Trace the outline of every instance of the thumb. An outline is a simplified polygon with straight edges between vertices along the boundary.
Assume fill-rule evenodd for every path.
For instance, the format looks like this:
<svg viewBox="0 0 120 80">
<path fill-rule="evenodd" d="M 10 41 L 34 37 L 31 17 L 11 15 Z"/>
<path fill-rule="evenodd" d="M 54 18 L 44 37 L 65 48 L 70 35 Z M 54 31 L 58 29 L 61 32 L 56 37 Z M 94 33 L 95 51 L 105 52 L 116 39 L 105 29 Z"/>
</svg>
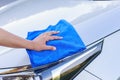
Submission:
<svg viewBox="0 0 120 80">
<path fill-rule="evenodd" d="M 47 46 L 46 45 L 45 50 L 56 50 L 56 47 L 52 46 Z"/>
</svg>

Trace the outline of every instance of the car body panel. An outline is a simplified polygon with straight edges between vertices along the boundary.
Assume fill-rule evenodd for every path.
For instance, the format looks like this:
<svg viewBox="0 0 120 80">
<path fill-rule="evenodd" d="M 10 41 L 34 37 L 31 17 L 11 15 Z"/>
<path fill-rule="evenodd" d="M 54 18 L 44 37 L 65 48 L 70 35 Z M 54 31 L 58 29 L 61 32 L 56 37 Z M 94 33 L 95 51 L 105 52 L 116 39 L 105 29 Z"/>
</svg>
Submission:
<svg viewBox="0 0 120 80">
<path fill-rule="evenodd" d="M 120 62 L 119 63 L 120 56 L 120 49 L 119 51 L 120 47 L 120 31 L 116 33 L 106 38 L 105 37 L 103 48 L 101 53 L 93 62 L 92 61 L 90 65 L 85 68 L 85 70 L 86 70 L 98 76 L 103 80 L 117 80 L 120 76 L 120 69 L 119 71 L 120 65 L 119 66 Z"/>
<path fill-rule="evenodd" d="M 81 17 L 83 14 L 87 14 L 97 12 L 96 9 L 100 7 L 100 10 L 98 12 L 100 11 L 100 13 L 96 13 L 99 15 L 97 16 L 92 15 L 94 16 L 89 17 L 89 19 L 83 22 L 77 22 L 77 24 L 73 25 L 77 31 L 78 33 L 84 41 L 86 45 L 106 35 L 119 28 L 120 27 L 116 26 L 118 23 L 118 21 L 114 22 L 113 26 L 109 26 L 110 24 L 107 24 L 107 22 L 111 24 L 112 18 L 115 19 L 116 17 L 115 15 L 118 15 L 117 20 L 119 16 L 119 14 L 117 12 L 113 12 L 116 14 L 114 15 L 110 15 L 106 16 L 111 18 L 108 19 L 111 21 L 105 21 L 106 24 L 105 25 L 110 27 L 109 28 L 107 31 L 104 30 L 102 25 L 98 27 L 95 26 L 97 26 L 99 25 L 95 23 L 101 21 L 97 19 L 106 14 L 107 15 L 105 12 L 109 13 L 111 11 L 108 10 L 112 9 L 114 10 L 115 9 L 111 7 L 113 6 L 116 7 L 118 7 L 113 5 L 109 7 L 108 8 L 104 8 L 104 7 L 105 6 L 99 7 L 103 4 L 103 2 L 95 8 L 92 8 L 93 5 L 94 7 L 95 5 L 95 3 L 91 3 L 92 6 L 91 6 L 89 6 L 90 3 L 86 2 L 86 5 L 80 1 L 76 1 L 70 0 L 72 1 L 65 1 L 70 3 L 66 4 L 61 1 L 59 3 L 61 4 L 55 6 L 56 2 L 49 4 L 43 1 L 42 2 L 37 0 L 37 1 L 41 3 L 41 5 L 37 4 L 37 2 L 30 0 L 31 1 L 25 0 L 21 2 L 20 3 L 20 4 L 17 3 L 14 8 L 10 8 L 4 12 L 2 12 L 0 16 L 2 21 L 1 20 L 1 25 L 3 25 L 2 23 L 7 24 L 2 27 L 3 28 L 8 31 L 24 38 L 26 37 L 27 33 L 27 32 L 40 29 L 45 29 L 48 25 L 53 24 L 53 25 L 57 23 L 60 19 L 65 19 L 72 23 L 77 18 Z M 0 53 L 0 63 L 2 63 L 0 66 L 0 68 L 5 67 L 5 66 L 8 67 L 25 65 L 30 64 L 29 58 L 27 55 L 25 50 L 23 49 L 9 49 L 5 47 L 0 47 L 1 52 Z M 95 27 L 96 29 L 92 30 L 94 28 L 93 26 L 87 27 L 86 23 L 84 22 L 88 22 L 90 25 L 90 21 L 93 22 L 94 20 L 98 20 L 97 21 L 93 23 Z M 89 36 L 91 36 L 94 38 L 88 37 L 86 37 L 86 36 L 89 31 Z M 32 12 L 31 11 L 27 11 L 27 9 L 30 9 L 31 7 Z M 85 11 L 82 11 L 82 8 L 85 7 Z M 33 13 L 35 7 L 36 8 L 35 11 L 36 13 L 37 14 Z M 108 2 L 106 5 L 113 4 Z M 43 6 L 44 3 L 46 6 L 47 7 L 43 7 L 41 6 Z M 7 55 L 12 55 L 8 58 Z M 14 60 L 13 61 L 13 56 L 16 59 Z M 64 12 L 64 15 L 59 13 L 61 13 Z M 25 16 L 25 14 L 28 15 L 29 13 L 29 16 Z M 3 62 L 6 57 L 7 57 L 7 59 Z M 81 9 L 81 11 L 78 11 L 78 9 Z M 23 11 L 27 12 L 24 14 L 23 14 L 24 12 Z M 83 19 L 79 19 L 77 21 L 81 20 Z M 70 15 L 73 14 L 73 13 L 74 11 L 74 15 Z M 38 8 L 39 7 L 37 6 L 41 7 L 42 8 Z M 99 32 L 97 31 L 95 30 L 99 30 Z M 51 8 L 48 7 L 51 6 Z M 91 8 L 89 9 L 88 9 L 89 7 Z M 72 13 L 71 14 L 67 14 L 70 13 Z M 16 15 L 20 14 L 19 15 L 19 16 Z M 104 31 L 102 31 L 103 28 Z M 95 35 L 96 33 L 97 35 L 97 36 Z M 12 64 L 10 63 L 11 61 L 12 63 Z M 13 19 L 16 18 L 15 20 Z M 20 56 L 15 56 L 18 55 Z M 105 9 L 106 11 L 104 11 Z M 108 28 L 107 26 L 106 28 Z M 16 12 L 17 11 L 19 12 Z M 17 13 L 14 13 L 15 12 Z M 3 13 L 5 14 L 2 14 Z M 101 32 L 100 30 L 101 29 Z M 27 60 L 24 60 L 25 59 Z M 115 16 L 115 18 L 114 17 Z"/>
<path fill-rule="evenodd" d="M 72 80 L 81 80 L 79 79 L 84 80 L 99 80 L 101 79 L 97 78 L 94 76 L 90 74 L 84 70 L 83 69 L 82 73 L 81 73 L 76 77 Z"/>
</svg>

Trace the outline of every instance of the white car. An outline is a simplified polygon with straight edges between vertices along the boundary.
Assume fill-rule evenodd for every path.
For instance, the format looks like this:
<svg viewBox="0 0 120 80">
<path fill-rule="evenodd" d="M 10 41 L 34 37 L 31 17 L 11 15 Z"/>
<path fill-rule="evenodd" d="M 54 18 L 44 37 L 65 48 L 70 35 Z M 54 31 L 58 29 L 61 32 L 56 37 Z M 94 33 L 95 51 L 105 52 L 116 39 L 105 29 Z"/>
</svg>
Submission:
<svg viewBox="0 0 120 80">
<path fill-rule="evenodd" d="M 65 58 L 57 62 L 43 66 L 40 66 L 35 68 L 31 68 L 29 58 L 25 50 L 26 49 L 17 49 L 4 47 L 0 46 L 0 80 L 120 80 L 120 61 L 119 63 L 120 57 L 120 6 L 120 2 L 118 1 L 95 1 L 97 2 L 91 1 L 86 1 L 88 2 L 73 0 L 63 0 L 65 1 L 59 0 L 46 1 L 38 0 L 18 0 L 4 6 L 0 8 L 0 24 L 1 28 L 2 28 L 8 31 L 21 37 L 26 38 L 27 34 L 27 32 L 37 30 L 45 29 L 48 25 L 55 24 L 61 19 L 64 19 L 70 22 L 74 27 L 84 42 L 87 48 L 84 51 L 76 53 L 76 54 Z"/>
</svg>

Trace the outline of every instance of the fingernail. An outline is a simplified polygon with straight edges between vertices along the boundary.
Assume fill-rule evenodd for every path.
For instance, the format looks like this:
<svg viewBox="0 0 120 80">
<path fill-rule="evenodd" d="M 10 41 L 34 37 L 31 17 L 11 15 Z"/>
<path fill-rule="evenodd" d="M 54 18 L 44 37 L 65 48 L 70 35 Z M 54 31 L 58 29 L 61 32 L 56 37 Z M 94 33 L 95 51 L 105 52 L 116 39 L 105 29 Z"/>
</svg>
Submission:
<svg viewBox="0 0 120 80">
<path fill-rule="evenodd" d="M 60 39 L 63 39 L 63 37 L 60 37 Z"/>
<path fill-rule="evenodd" d="M 56 47 L 53 47 L 53 50 L 56 50 Z"/>
</svg>

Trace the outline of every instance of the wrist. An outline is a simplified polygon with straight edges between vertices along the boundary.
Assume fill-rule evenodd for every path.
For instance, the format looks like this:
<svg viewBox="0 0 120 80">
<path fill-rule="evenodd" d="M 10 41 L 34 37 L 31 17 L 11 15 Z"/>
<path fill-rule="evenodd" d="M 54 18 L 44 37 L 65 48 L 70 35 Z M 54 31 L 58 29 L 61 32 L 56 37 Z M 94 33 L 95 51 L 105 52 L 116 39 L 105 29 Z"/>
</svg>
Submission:
<svg viewBox="0 0 120 80">
<path fill-rule="evenodd" d="M 34 42 L 30 40 L 28 40 L 27 50 L 28 49 L 34 50 Z"/>
</svg>

